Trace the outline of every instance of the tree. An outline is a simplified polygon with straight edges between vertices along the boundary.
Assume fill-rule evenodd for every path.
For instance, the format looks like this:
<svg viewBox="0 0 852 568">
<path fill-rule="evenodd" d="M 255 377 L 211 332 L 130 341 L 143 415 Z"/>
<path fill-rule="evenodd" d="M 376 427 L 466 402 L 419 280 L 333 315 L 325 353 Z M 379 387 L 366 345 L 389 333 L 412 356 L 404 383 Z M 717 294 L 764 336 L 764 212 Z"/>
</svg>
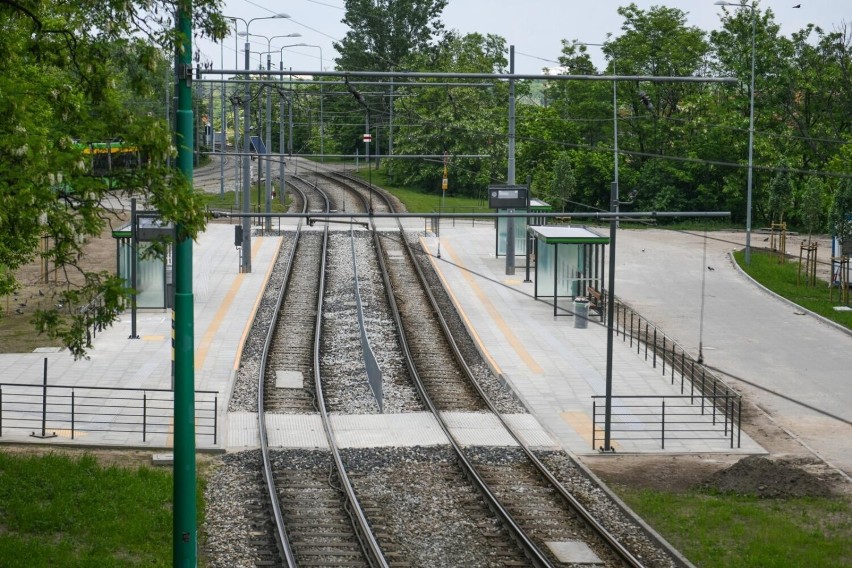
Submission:
<svg viewBox="0 0 852 568">
<path fill-rule="evenodd" d="M 789 171 L 789 163 L 785 160 L 781 160 L 777 166 L 777 171 L 770 184 L 767 199 L 767 209 L 771 216 L 771 222 L 783 222 L 784 214 L 792 199 L 793 191 L 793 186 Z"/>
<path fill-rule="evenodd" d="M 621 36 L 606 43 L 605 49 L 611 56 L 611 63 L 619 74 L 629 74 L 663 76 L 690 76 L 702 74 L 706 66 L 706 56 L 709 50 L 704 31 L 686 25 L 686 13 L 678 9 L 655 6 L 646 11 L 640 9 L 634 4 L 617 9 L 624 18 Z M 621 83 L 618 89 L 619 107 L 630 116 L 637 119 L 623 121 L 622 133 L 625 137 L 625 148 L 632 146 L 639 151 L 659 154 L 682 153 L 691 139 L 680 125 L 691 120 L 694 107 L 687 103 L 703 87 L 684 83 L 662 82 L 649 84 Z"/>
<path fill-rule="evenodd" d="M 399 70 L 407 67 L 408 59 L 412 54 L 434 52 L 443 35 L 443 26 L 440 16 L 448 0 L 345 0 L 346 13 L 342 22 L 350 27 L 343 39 L 333 45 L 340 55 L 336 65 L 342 70 Z"/>
<path fill-rule="evenodd" d="M 799 209 L 803 224 L 808 233 L 808 240 L 810 243 L 812 234 L 817 232 L 824 228 L 825 212 L 826 210 L 824 202 L 825 198 L 825 185 L 821 178 L 814 176 L 810 176 L 806 182 L 800 198 Z"/>
<path fill-rule="evenodd" d="M 563 203 L 563 212 L 564 210 L 564 204 L 573 198 L 576 187 L 576 180 L 573 171 L 570 156 L 566 151 L 559 154 L 553 166 L 553 178 L 551 184 L 551 195 L 557 200 Z"/>
<path fill-rule="evenodd" d="M 848 246 L 852 241 L 852 178 L 846 178 L 839 185 L 833 198 L 829 215 L 829 228 L 832 234 L 838 238 L 841 242 Z"/>
<path fill-rule="evenodd" d="M 53 0 L 18 3 L 0 0 L 0 17 L 4 23 L 4 33 L 0 35 L 0 56 L 5 63 L 0 79 L 0 175 L 0 295 L 10 294 L 21 286 L 15 271 L 41 255 L 66 277 L 65 285 L 56 291 L 56 302 L 38 311 L 33 322 L 37 330 L 61 339 L 75 357 L 85 356 L 88 346 L 85 334 L 87 324 L 109 325 L 115 320 L 130 292 L 116 276 L 83 271 L 79 264 L 86 238 L 99 234 L 114 217 L 111 213 L 120 198 L 135 195 L 167 221 L 180 222 L 193 239 L 205 225 L 203 207 L 187 181 L 168 166 L 175 149 L 163 113 L 139 112 L 131 101 L 153 97 L 152 85 L 160 85 L 179 38 L 172 21 L 174 6 L 167 2 L 57 2 Z M 81 144 L 120 139 L 144 156 L 144 166 L 116 172 L 117 182 L 107 184 L 94 172 Z M 215 0 L 201 0 L 195 3 L 194 25 L 199 34 L 223 38 L 226 28 Z M 81 314 L 77 309 L 97 299 L 100 307 L 93 313 Z M 43 236 L 53 244 L 47 252 L 38 251 Z"/>
<path fill-rule="evenodd" d="M 451 156 L 463 154 L 486 155 L 490 158 L 454 158 L 450 165 L 450 183 L 453 191 L 474 194 L 495 178 L 495 164 L 505 164 L 505 145 L 501 143 L 506 137 L 505 101 L 509 98 L 506 83 L 499 83 L 491 87 L 441 87 L 399 88 L 398 93 L 403 96 L 395 107 L 395 116 L 402 125 L 395 130 L 394 153 L 442 155 L 446 151 Z M 505 40 L 501 36 L 489 35 L 448 33 L 434 57 L 421 54 L 411 60 L 417 68 L 427 70 L 438 69 L 451 72 L 474 72 L 481 73 L 502 72 L 507 64 Z M 431 190 L 440 188 L 443 166 L 440 160 L 413 161 L 409 160 L 393 160 L 388 167 L 394 177 L 408 184 Z"/>
</svg>

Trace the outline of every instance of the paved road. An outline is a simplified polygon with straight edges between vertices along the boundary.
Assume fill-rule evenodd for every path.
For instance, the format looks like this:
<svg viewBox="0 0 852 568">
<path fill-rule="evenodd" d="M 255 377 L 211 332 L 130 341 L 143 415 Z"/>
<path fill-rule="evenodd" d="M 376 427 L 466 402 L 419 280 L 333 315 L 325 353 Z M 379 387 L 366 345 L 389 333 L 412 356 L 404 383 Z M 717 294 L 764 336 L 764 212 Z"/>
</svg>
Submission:
<svg viewBox="0 0 852 568">
<path fill-rule="evenodd" d="M 764 291 L 734 267 L 728 254 L 733 250 L 742 247 L 743 234 L 710 233 L 704 258 L 704 236 L 657 230 L 622 230 L 618 233 L 616 294 L 659 325 L 689 350 L 697 354 L 700 342 L 706 363 L 740 379 L 736 384 L 777 422 L 832 465 L 852 476 L 852 336 L 829 325 Z M 702 321 L 702 283 L 704 287 L 703 326 Z"/>
</svg>

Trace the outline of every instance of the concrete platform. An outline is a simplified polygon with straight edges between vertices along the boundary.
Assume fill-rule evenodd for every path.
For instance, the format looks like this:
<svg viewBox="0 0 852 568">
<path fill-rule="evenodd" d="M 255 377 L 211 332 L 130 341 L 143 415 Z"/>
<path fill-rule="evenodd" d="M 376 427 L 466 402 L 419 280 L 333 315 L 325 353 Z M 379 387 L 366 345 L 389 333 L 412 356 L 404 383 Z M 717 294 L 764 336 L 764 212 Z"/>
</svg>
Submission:
<svg viewBox="0 0 852 568">
<path fill-rule="evenodd" d="M 495 255 L 493 227 L 486 223 L 475 225 L 458 223 L 442 228 L 438 258 L 438 237 L 426 234 L 421 241 L 432 255 L 432 262 L 481 351 L 494 371 L 503 377 L 545 429 L 562 447 L 578 455 L 597 453 L 603 437 L 602 424 L 592 424 L 592 395 L 605 395 L 606 371 L 606 327 L 592 319 L 586 329 L 574 329 L 572 317 L 553 317 L 552 298 L 534 298 L 534 282 L 525 282 L 524 257 L 517 257 L 515 275 L 506 275 L 506 259 Z M 731 447 L 730 438 L 721 424 L 712 425 L 709 420 L 683 426 L 686 430 L 677 436 L 666 437 L 664 449 L 659 436 L 646 439 L 612 435 L 613 446 L 618 452 L 661 453 L 766 453 L 743 432 L 739 447 Z M 613 343 L 613 400 L 626 396 L 679 396 L 680 390 L 632 348 L 618 340 Z M 700 416 L 700 407 L 680 410 Z"/>
<path fill-rule="evenodd" d="M 219 420 L 226 408 L 243 343 L 281 241 L 279 237 L 253 237 L 252 274 L 238 273 L 238 254 L 233 245 L 233 226 L 223 224 L 210 224 L 193 248 L 193 269 L 195 368 L 195 389 L 216 392 L 217 413 Z M 137 339 L 131 339 L 131 315 L 127 313 L 113 326 L 97 334 L 87 360 L 74 361 L 66 351 L 56 352 L 0 355 L 0 382 L 19 384 L 41 384 L 44 376 L 44 360 L 47 359 L 47 383 L 52 386 L 84 387 L 151 389 L 171 389 L 171 311 L 140 311 L 137 316 Z M 43 439 L 32 437 L 29 430 L 10 429 L 12 415 L 6 412 L 0 443 L 68 444 L 163 448 L 173 446 L 170 424 L 146 434 L 144 441 L 141 430 L 119 432 L 106 426 L 107 431 L 92 431 L 80 426 L 81 417 L 77 417 L 77 430 L 72 440 L 70 427 L 57 428 L 49 419 L 53 412 L 67 414 L 67 409 L 50 407 L 47 424 L 48 433 L 56 432 L 57 436 Z M 203 435 L 197 425 L 197 447 L 201 449 L 222 448 L 222 436 Z M 124 415 L 141 412 L 140 402 L 138 407 L 112 411 L 100 420 L 117 424 L 125 420 Z M 128 395 L 116 391 L 99 391 L 104 405 L 112 404 L 115 397 Z M 8 403 L 11 387 L 5 387 Z"/>
<path fill-rule="evenodd" d="M 533 283 L 524 282 L 524 268 L 519 265 L 514 276 L 505 275 L 505 259 L 494 257 L 494 230 L 491 223 L 444 225 L 440 241 L 441 258 L 437 258 L 438 238 L 423 231 L 424 223 L 411 220 L 412 230 L 419 230 L 433 262 L 491 367 L 510 384 L 538 422 L 527 429 L 543 448 L 551 443 L 577 454 L 593 454 L 591 396 L 605 393 L 605 329 L 593 321 L 586 329 L 575 329 L 571 317 L 554 318 L 550 303 L 532 298 Z M 846 378 L 851 364 L 850 336 L 773 298 L 741 276 L 725 258 L 732 244 L 709 248 L 707 263 L 715 267 L 706 281 L 705 359 L 739 379 L 750 397 L 754 397 L 785 428 L 815 452 L 846 472 L 852 471 L 851 384 Z M 281 239 L 255 236 L 251 274 L 240 274 L 231 225 L 210 225 L 194 248 L 196 389 L 217 392 L 218 438 L 199 436 L 198 449 L 236 449 L 252 446 L 256 430 L 254 415 L 228 415 L 225 411 L 241 348 Z M 89 360 L 75 362 L 65 351 L 0 355 L 2 383 L 41 384 L 45 357 L 50 385 L 169 389 L 171 381 L 171 321 L 169 312 L 140 312 L 137 324 L 140 339 L 131 339 L 129 314 L 113 327 L 98 334 Z M 670 233 L 620 231 L 617 293 L 690 349 L 695 349 L 695 318 L 699 303 L 701 240 L 691 237 L 677 243 Z M 0 442 L 164 448 L 171 447 L 171 431 L 149 432 L 145 441 L 138 433 L 77 431 L 73 440 L 67 427 L 56 429 L 56 437 L 43 439 L 9 428 L 5 414 Z M 665 395 L 680 393 L 643 358 L 616 340 L 614 354 L 614 395 Z M 721 428 L 714 439 L 668 439 L 664 450 L 657 440 L 640 441 L 612 438 L 619 452 L 658 453 L 763 453 L 763 449 L 743 434 L 740 447 L 732 449 Z M 307 443 L 300 437 L 317 428 L 311 423 L 296 425 L 285 423 L 273 426 L 283 436 L 278 445 Z M 471 443 L 489 443 L 486 423 L 469 431 Z M 406 443 L 403 424 L 394 433 L 398 443 Z M 464 417 L 457 417 L 458 427 L 464 429 Z M 118 424 L 121 415 L 107 420 Z"/>
<path fill-rule="evenodd" d="M 390 414 L 331 415 L 330 419 L 337 437 L 338 447 L 345 448 L 396 447 L 431 446 L 449 444 L 448 439 L 430 412 Z M 316 414 L 291 415 L 266 413 L 267 434 L 270 446 L 280 448 L 328 448 L 320 416 Z M 447 412 L 443 416 L 456 440 L 463 446 L 517 446 L 517 442 L 507 433 L 493 415 L 486 413 Z M 231 449 L 245 449 L 259 447 L 259 440 L 257 413 L 229 413 L 226 439 Z M 514 414 L 502 416 L 527 445 L 541 449 L 553 449 L 559 447 L 531 414 Z"/>
</svg>

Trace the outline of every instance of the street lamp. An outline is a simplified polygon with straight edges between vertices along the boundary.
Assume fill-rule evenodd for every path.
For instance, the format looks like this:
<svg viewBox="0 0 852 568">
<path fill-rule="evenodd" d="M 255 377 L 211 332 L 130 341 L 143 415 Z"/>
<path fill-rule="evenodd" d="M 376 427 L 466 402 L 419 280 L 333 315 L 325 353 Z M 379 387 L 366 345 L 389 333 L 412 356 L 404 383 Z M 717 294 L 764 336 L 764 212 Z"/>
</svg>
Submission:
<svg viewBox="0 0 852 568">
<path fill-rule="evenodd" d="M 272 190 L 271 167 L 271 162 L 269 154 L 271 149 L 271 105 L 272 93 L 267 90 L 266 105 L 266 134 L 267 154 L 264 158 L 266 174 L 265 189 L 265 213 L 271 214 Z M 271 44 L 273 39 L 292 37 L 301 37 L 300 33 L 296 32 L 288 34 L 268 37 L 256 34 L 250 34 L 246 32 L 245 37 L 253 36 L 267 39 L 267 70 L 271 70 Z M 271 231 L 271 225 L 272 221 L 271 216 L 267 215 L 265 222 L 265 230 Z"/>
<path fill-rule="evenodd" d="M 751 25 L 752 29 L 751 40 L 751 66 L 749 98 L 749 129 L 748 152 L 747 193 L 747 211 L 746 230 L 745 263 L 750 266 L 751 254 L 752 206 L 753 162 L 754 112 L 755 55 L 756 17 L 756 7 L 753 5 L 733 3 L 721 0 L 717 0 L 714 5 L 723 6 L 730 6 L 742 8 L 747 8 L 751 10 Z"/>
<path fill-rule="evenodd" d="M 251 273 L 251 221 L 248 215 L 250 211 L 250 140 L 249 136 L 250 130 L 250 82 L 246 81 L 243 133 L 244 137 L 242 162 L 243 166 L 243 204 L 242 211 L 244 215 L 242 219 L 242 245 L 241 272 Z M 250 68 L 250 25 L 253 21 L 266 19 L 289 18 L 288 14 L 281 13 L 270 16 L 253 18 L 247 21 L 240 18 L 246 25 L 244 50 L 245 54 L 244 63 L 244 68 L 248 72 Z"/>
<path fill-rule="evenodd" d="M 242 161 L 234 159 L 234 193 L 235 201 L 234 206 L 239 208 L 239 195 L 242 190 L 240 183 L 241 177 L 239 173 Z M 227 19 L 234 20 L 235 26 L 235 69 L 239 68 L 238 57 L 239 52 L 238 43 L 238 39 L 237 20 L 241 20 L 245 24 L 246 22 L 243 18 L 230 16 L 223 16 Z M 238 141 L 239 123 L 239 118 L 236 106 L 234 106 L 234 151 L 236 152 L 239 147 Z"/>
</svg>

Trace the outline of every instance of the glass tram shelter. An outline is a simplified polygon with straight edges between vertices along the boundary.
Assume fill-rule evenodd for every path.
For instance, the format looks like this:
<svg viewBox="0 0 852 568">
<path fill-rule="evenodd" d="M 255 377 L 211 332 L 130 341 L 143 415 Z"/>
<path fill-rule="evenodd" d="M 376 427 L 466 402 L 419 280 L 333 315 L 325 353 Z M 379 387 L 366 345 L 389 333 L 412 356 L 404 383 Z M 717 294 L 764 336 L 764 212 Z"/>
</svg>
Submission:
<svg viewBox="0 0 852 568">
<path fill-rule="evenodd" d="M 546 225 L 547 217 L 516 217 L 514 221 L 515 255 L 526 255 L 527 249 L 527 230 L 529 226 L 535 226 Z M 495 249 L 497 258 L 506 255 L 508 217 L 496 217 L 496 236 Z M 515 212 L 524 214 L 528 211 L 533 212 L 544 213 L 552 211 L 552 207 L 547 203 L 535 198 L 530 198 L 529 203 L 520 208 L 514 209 Z M 509 209 L 497 207 L 497 213 L 508 213 Z"/>
<path fill-rule="evenodd" d="M 136 308 L 148 308 L 167 309 L 172 307 L 172 246 L 168 244 L 165 258 L 161 255 L 146 255 L 147 249 L 153 246 L 153 241 L 172 235 L 174 228 L 170 225 L 163 225 L 157 217 L 140 213 L 135 216 L 137 222 L 135 243 L 132 222 L 111 233 L 116 241 L 117 265 L 117 275 L 124 280 L 128 287 L 133 287 L 135 260 L 136 300 Z"/>
<path fill-rule="evenodd" d="M 557 316 L 557 307 L 559 298 L 577 298 L 596 294 L 600 296 L 604 289 L 605 259 L 605 245 L 609 244 L 609 237 L 600 235 L 584 227 L 558 226 L 530 226 L 529 231 L 534 240 L 535 262 L 535 298 L 553 296 L 554 316 Z"/>
</svg>

